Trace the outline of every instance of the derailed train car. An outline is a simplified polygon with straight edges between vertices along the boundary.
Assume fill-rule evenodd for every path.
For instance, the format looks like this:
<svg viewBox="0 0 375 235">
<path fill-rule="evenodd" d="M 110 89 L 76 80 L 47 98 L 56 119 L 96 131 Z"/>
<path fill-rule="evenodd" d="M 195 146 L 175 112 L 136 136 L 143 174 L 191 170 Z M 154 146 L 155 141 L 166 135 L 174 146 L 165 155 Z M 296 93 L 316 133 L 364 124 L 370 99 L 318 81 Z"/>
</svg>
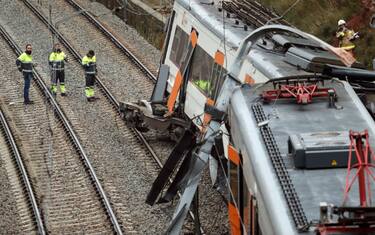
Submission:
<svg viewBox="0 0 375 235">
<path fill-rule="evenodd" d="M 143 131 L 154 128 L 172 132 L 178 142 L 153 185 L 146 202 L 150 204 L 170 201 L 180 189 L 182 195 L 167 234 L 179 233 L 197 188 L 203 170 L 209 164 L 212 178 L 218 188 L 225 188 L 232 234 L 375 234 L 375 211 L 371 204 L 371 195 L 375 191 L 370 186 L 374 177 L 372 167 L 375 126 L 371 115 L 364 105 L 365 99 L 360 99 L 355 91 L 367 90 L 364 85 L 371 87 L 375 74 L 362 68 L 342 51 L 335 49 L 318 39 L 297 29 L 282 25 L 270 25 L 258 28 L 247 26 L 237 19 L 226 18 L 226 14 L 214 3 L 177 0 L 169 24 L 165 49 L 158 80 L 150 100 L 136 103 L 122 103 L 121 109 L 127 122 Z M 174 175 L 172 183 L 167 182 Z"/>
</svg>

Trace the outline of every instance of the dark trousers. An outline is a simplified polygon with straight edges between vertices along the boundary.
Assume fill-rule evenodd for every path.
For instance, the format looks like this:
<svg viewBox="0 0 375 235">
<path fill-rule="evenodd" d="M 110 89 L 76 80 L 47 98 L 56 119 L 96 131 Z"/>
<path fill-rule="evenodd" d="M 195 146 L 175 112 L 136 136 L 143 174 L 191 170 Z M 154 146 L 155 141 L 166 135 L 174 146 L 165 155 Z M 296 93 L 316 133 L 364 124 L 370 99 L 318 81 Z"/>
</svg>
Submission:
<svg viewBox="0 0 375 235">
<path fill-rule="evenodd" d="M 52 84 L 57 84 L 59 82 L 60 84 L 64 84 L 65 79 L 65 75 L 64 70 L 55 70 L 57 71 L 52 71 Z"/>
<path fill-rule="evenodd" d="M 29 91 L 31 83 L 32 77 L 33 79 L 33 74 L 29 72 L 25 72 L 23 73 L 24 79 L 24 101 L 26 102 L 30 101 L 29 96 Z"/>
<path fill-rule="evenodd" d="M 85 76 L 86 87 L 94 87 L 95 81 L 95 75 L 87 74 Z"/>
</svg>

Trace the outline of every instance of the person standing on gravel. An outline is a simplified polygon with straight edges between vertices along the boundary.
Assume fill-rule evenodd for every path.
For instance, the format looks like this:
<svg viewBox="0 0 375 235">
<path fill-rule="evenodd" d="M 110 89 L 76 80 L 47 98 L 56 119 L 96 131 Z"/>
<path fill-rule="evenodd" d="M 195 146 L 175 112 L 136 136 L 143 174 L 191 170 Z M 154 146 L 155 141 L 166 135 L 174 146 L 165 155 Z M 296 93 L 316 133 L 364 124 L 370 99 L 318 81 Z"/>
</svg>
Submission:
<svg viewBox="0 0 375 235">
<path fill-rule="evenodd" d="M 96 97 L 95 98 L 94 94 L 95 76 L 97 72 L 96 63 L 96 58 L 95 54 L 93 50 L 89 50 L 89 51 L 86 56 L 84 56 L 82 60 L 82 64 L 85 69 L 85 81 L 86 83 L 85 94 L 88 101 L 89 102 L 95 101 Z"/>
<path fill-rule="evenodd" d="M 59 81 L 60 85 L 61 96 L 66 96 L 65 80 L 64 63 L 65 62 L 67 62 L 67 58 L 65 54 L 61 49 L 61 47 L 59 43 L 54 44 L 53 52 L 50 54 L 49 59 L 49 63 L 51 70 L 51 91 L 54 96 L 56 96 L 57 90 L 57 84 Z"/>
<path fill-rule="evenodd" d="M 37 65 L 32 63 L 32 48 L 31 44 L 27 44 L 25 52 L 23 53 L 17 58 L 16 63 L 17 66 L 19 71 L 23 73 L 24 81 L 24 88 L 23 92 L 24 98 L 24 104 L 27 105 L 35 103 L 29 99 L 29 90 L 33 76 L 33 66 Z"/>
</svg>

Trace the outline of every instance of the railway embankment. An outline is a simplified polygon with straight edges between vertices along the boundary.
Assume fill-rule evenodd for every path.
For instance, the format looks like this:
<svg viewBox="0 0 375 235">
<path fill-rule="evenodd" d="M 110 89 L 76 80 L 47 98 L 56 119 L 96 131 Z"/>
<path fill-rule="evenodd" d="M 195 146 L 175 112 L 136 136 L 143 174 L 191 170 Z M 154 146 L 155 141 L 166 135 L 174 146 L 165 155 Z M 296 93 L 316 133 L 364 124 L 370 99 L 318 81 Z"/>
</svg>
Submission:
<svg viewBox="0 0 375 235">
<path fill-rule="evenodd" d="M 126 1 L 126 5 L 123 1 L 113 0 L 98 0 L 98 2 L 104 5 L 109 9 L 113 11 L 117 16 L 123 20 L 130 26 L 137 30 L 140 35 L 141 35 L 156 48 L 161 49 L 163 45 L 163 41 L 165 36 L 164 31 L 164 26 L 167 22 L 171 7 L 168 1 L 144 0 L 146 1 L 136 0 L 132 0 Z"/>
<path fill-rule="evenodd" d="M 360 34 L 360 38 L 355 42 L 357 46 L 355 50 L 355 54 L 356 58 L 370 69 L 372 68 L 372 61 L 375 56 L 375 28 L 370 27 L 371 18 L 375 15 L 375 2 L 371 0 L 362 0 L 358 1 L 348 0 L 328 0 L 324 1 L 308 0 L 300 1 L 284 16 L 286 20 L 300 29 L 315 35 L 333 45 L 337 46 L 339 42 L 335 39 L 335 35 L 338 20 L 342 19 L 346 20 L 348 27 L 351 28 Z M 271 8 L 279 14 L 283 14 L 296 0 L 257 0 L 266 6 Z"/>
<path fill-rule="evenodd" d="M 372 68 L 372 61 L 375 56 L 375 29 L 370 26 L 371 19 L 375 14 L 375 3 L 371 0 L 363 0 L 359 1 L 345 0 L 339 1 L 331 0 L 323 1 L 308 0 L 299 2 L 285 15 L 285 19 L 293 25 L 302 30 L 313 34 L 336 46 L 338 45 L 335 35 L 338 19 L 345 19 L 348 23 L 349 27 L 360 33 L 360 38 L 356 43 L 357 47 L 355 52 L 357 60 L 365 64 L 368 68 Z M 128 24 L 133 27 L 146 39 L 157 48 L 161 49 L 163 41 L 164 35 L 163 31 L 164 25 L 167 21 L 169 12 L 169 5 L 165 1 L 159 0 L 130 0 L 128 5 L 115 13 Z M 297 1 L 293 0 L 257 0 L 280 15 L 281 15 L 291 6 Z M 121 1 L 115 0 L 97 0 L 109 9 L 114 9 L 120 6 Z"/>
</svg>

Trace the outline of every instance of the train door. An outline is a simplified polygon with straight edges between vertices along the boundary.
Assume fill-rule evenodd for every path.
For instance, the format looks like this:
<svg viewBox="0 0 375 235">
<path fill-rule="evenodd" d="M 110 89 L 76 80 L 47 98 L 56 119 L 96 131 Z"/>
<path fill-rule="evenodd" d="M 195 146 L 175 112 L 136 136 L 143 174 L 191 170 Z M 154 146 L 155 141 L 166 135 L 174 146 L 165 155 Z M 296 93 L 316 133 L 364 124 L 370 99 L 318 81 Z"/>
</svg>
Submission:
<svg viewBox="0 0 375 235">
<path fill-rule="evenodd" d="M 239 235 L 243 234 L 252 235 L 262 235 L 261 230 L 259 226 L 258 217 L 258 209 L 256 197 L 250 192 L 248 185 L 245 180 L 243 173 L 242 162 L 242 156 L 233 146 L 229 145 L 228 148 L 228 154 L 229 158 L 228 165 L 229 190 L 228 209 L 230 227 L 232 235 Z"/>
<path fill-rule="evenodd" d="M 224 54 L 218 50 L 214 55 L 214 59 L 204 50 L 198 45 L 193 60 L 192 65 L 190 70 L 189 79 L 200 91 L 203 95 L 215 101 L 217 97 L 225 78 L 226 71 L 224 68 Z"/>
<path fill-rule="evenodd" d="M 182 87 L 181 89 L 186 89 L 186 98 L 184 108 L 185 113 L 191 118 L 193 118 L 196 124 L 200 126 L 203 117 L 204 107 L 208 98 L 214 101 L 217 97 L 223 82 L 225 70 L 224 67 L 224 54 L 219 51 L 215 53 L 217 42 L 212 38 L 204 27 L 200 25 L 192 25 L 188 21 L 184 22 L 187 18 L 185 12 L 176 12 L 174 24 L 170 31 L 172 32 L 170 45 L 166 54 L 167 58 L 164 59 L 165 63 L 170 66 L 170 76 L 168 88 L 170 92 L 175 81 L 175 75 L 184 63 L 190 36 L 187 32 L 189 26 L 191 30 L 195 30 L 198 36 L 198 43 L 195 48 L 193 56 L 191 58 L 186 75 L 189 82 L 186 87 Z"/>
<path fill-rule="evenodd" d="M 189 83 L 187 89 L 187 96 L 185 110 L 189 117 L 198 117 L 194 119 L 196 124 L 201 127 L 204 121 L 204 116 L 203 116 L 205 104 L 209 95 L 210 89 L 210 79 L 212 71 L 213 59 L 199 44 L 194 53 L 189 71 L 188 76 Z"/>
<path fill-rule="evenodd" d="M 200 46 L 198 45 L 196 49 L 195 53 L 192 59 L 192 62 L 189 73 L 189 80 L 188 101 L 187 99 L 188 104 L 185 109 L 187 113 L 193 116 L 196 116 L 204 112 L 204 108 L 206 103 L 210 105 L 214 104 L 218 96 L 223 83 L 225 78 L 226 71 L 224 68 L 224 54 L 218 50 L 215 52 L 214 56 L 211 55 Z M 204 116 L 202 122 L 204 123 L 198 123 L 199 125 L 203 124 L 203 125 L 207 124 Z"/>
<path fill-rule="evenodd" d="M 210 80 L 212 72 L 213 62 L 213 60 L 211 56 L 199 45 L 198 45 L 194 54 L 191 65 L 189 73 L 189 80 L 204 96 L 208 97 L 210 93 Z"/>
<path fill-rule="evenodd" d="M 197 49 L 199 54 L 199 49 L 197 43 L 199 33 L 195 28 L 191 28 L 191 32 L 189 36 L 187 34 L 180 26 L 176 25 L 174 38 L 171 49 L 169 58 L 172 63 L 170 67 L 172 72 L 168 82 L 171 88 L 170 91 L 170 95 L 168 99 L 168 108 L 169 112 L 173 111 L 175 106 L 175 102 L 178 94 L 180 104 L 178 108 L 179 114 L 186 113 L 191 119 L 194 114 L 186 111 L 185 107 L 191 107 L 195 110 L 201 108 L 194 103 L 191 105 L 188 103 L 191 96 L 190 92 L 188 88 L 189 75 L 192 67 L 195 68 L 194 63 L 196 57 Z M 174 78 L 172 74 L 176 74 Z M 175 73 L 172 71 L 176 69 Z"/>
</svg>

